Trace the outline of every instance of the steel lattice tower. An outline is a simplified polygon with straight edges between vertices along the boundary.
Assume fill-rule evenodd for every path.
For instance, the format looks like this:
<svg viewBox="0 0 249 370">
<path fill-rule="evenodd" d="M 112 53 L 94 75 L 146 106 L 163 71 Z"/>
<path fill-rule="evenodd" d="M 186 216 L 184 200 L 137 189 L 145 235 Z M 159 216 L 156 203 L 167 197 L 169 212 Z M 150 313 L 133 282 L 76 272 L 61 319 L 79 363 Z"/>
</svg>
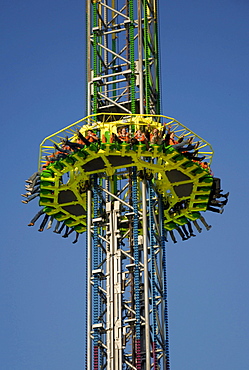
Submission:
<svg viewBox="0 0 249 370">
<path fill-rule="evenodd" d="M 142 176 L 142 181 L 137 176 L 136 166 L 122 169 L 124 180 L 118 180 L 116 174 L 102 179 L 94 175 L 93 192 L 88 191 L 87 237 L 88 249 L 88 310 L 87 369 L 121 369 L 169 369 L 167 302 L 166 261 L 163 230 L 163 219 L 162 202 L 151 181 Z M 160 114 L 159 66 L 157 0 L 111 0 L 95 1 L 86 0 L 87 24 L 87 80 L 88 86 L 87 105 L 88 115 L 106 113 L 116 113 L 115 119 L 133 114 Z"/>
<path fill-rule="evenodd" d="M 86 0 L 87 22 L 87 69 L 88 97 L 87 114 L 102 112 L 116 112 L 124 114 L 141 113 L 160 114 L 159 68 L 158 35 L 157 0 L 119 0 L 91 1 Z"/>
</svg>

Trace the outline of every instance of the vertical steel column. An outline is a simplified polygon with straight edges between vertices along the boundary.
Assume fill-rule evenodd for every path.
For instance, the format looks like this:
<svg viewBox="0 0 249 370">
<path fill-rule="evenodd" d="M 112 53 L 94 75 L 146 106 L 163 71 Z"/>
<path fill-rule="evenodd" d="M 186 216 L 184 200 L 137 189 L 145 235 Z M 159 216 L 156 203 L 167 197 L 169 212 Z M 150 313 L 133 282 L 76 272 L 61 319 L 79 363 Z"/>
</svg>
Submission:
<svg viewBox="0 0 249 370">
<path fill-rule="evenodd" d="M 113 33 L 112 36 L 112 49 L 116 54 L 116 37 L 117 39 L 116 33 Z M 113 91 L 113 95 L 114 99 L 115 99 L 117 95 L 116 88 L 116 83 L 114 83 L 112 87 Z M 112 24 L 114 27 L 115 22 L 114 17 L 115 15 L 113 11 L 112 13 L 112 17 L 113 17 Z M 115 6 L 115 0 L 112 0 L 112 7 L 114 10 Z M 114 73 L 116 69 L 115 65 L 115 61 L 113 61 L 113 71 Z M 113 80 L 115 81 L 115 76 L 113 76 Z"/>
<path fill-rule="evenodd" d="M 98 38 L 97 33 L 98 31 L 96 30 L 98 22 L 97 21 L 97 1 L 94 1 L 93 4 L 93 78 L 96 78 L 98 73 L 98 55 L 97 53 L 98 49 L 97 42 Z M 98 82 L 95 80 L 93 83 L 93 112 L 94 114 L 97 113 L 98 104 L 97 99 L 97 95 L 98 91 L 97 90 L 97 86 Z"/>
<path fill-rule="evenodd" d="M 130 19 L 129 32 L 129 37 L 130 57 L 130 64 L 131 74 L 130 78 L 131 90 L 131 111 L 132 113 L 136 113 L 135 99 L 135 85 L 136 81 L 135 70 L 135 59 L 134 38 L 134 9 L 133 0 L 129 0 L 129 15 Z"/>
<path fill-rule="evenodd" d="M 107 283 L 106 289 L 107 299 L 106 309 L 107 311 L 107 324 L 106 328 L 107 332 L 107 370 L 111 370 L 114 369 L 114 345 L 115 347 L 114 338 L 114 306 L 113 308 L 114 300 L 114 266 L 113 262 L 114 248 L 114 229 L 112 213 L 112 202 L 108 202 L 106 205 L 106 209 L 108 221 L 107 228 L 108 226 L 107 234 L 109 242 L 106 258 L 107 270 L 106 269 Z"/>
<path fill-rule="evenodd" d="M 156 21 L 154 23 L 155 30 L 154 45 L 155 56 L 156 55 L 158 56 L 155 60 L 155 66 L 156 76 L 155 80 L 156 98 L 156 107 L 155 111 L 157 115 L 161 113 L 161 101 L 160 82 L 160 59 L 159 40 L 159 32 L 158 21 Z M 155 14 L 154 16 L 156 20 L 158 20 L 158 0 L 154 0 L 154 7 Z"/>
<path fill-rule="evenodd" d="M 139 77 L 138 79 L 139 83 L 139 105 L 140 113 L 143 114 L 144 112 L 144 101 L 145 97 L 144 92 L 144 84 L 143 79 L 144 81 L 143 62 L 143 37 L 142 16 L 142 6 L 141 1 L 143 0 L 138 0 L 138 72 L 137 70 Z"/>
<path fill-rule="evenodd" d="M 87 314 L 86 312 L 87 318 L 87 355 L 86 359 L 87 363 L 87 370 L 92 370 L 92 341 L 91 337 L 92 325 L 92 287 L 91 283 L 92 269 L 92 238 L 91 231 L 92 209 L 92 199 L 91 190 L 88 190 L 87 193 Z"/>
<path fill-rule="evenodd" d="M 138 214 L 138 206 L 137 183 L 137 172 L 135 167 L 133 167 L 132 182 L 132 199 L 134 211 L 133 230 L 133 239 L 134 253 L 135 271 L 134 275 L 135 281 L 135 302 L 136 320 L 135 324 L 136 338 L 136 366 L 137 370 L 141 370 L 141 322 L 140 311 L 141 307 L 140 302 L 140 260 L 138 242 L 138 221 L 139 223 Z"/>
<path fill-rule="evenodd" d="M 99 262 L 98 259 L 98 226 L 95 221 L 93 228 L 93 268 L 95 272 L 93 279 L 93 333 L 94 341 L 94 350 L 93 348 L 94 354 L 94 370 L 99 370 L 99 348 L 98 344 L 99 340 L 99 330 L 98 326 L 99 320 L 99 278 L 95 271 L 98 269 Z M 98 215 L 98 195 L 97 190 L 98 192 L 97 186 L 98 184 L 96 175 L 94 175 L 93 194 L 93 203 L 94 201 L 93 210 L 93 215 L 96 219 Z"/>
<path fill-rule="evenodd" d="M 111 202 L 107 203 L 106 208 L 108 220 L 109 250 L 106 257 L 107 265 L 107 272 L 106 270 L 107 282 L 106 288 L 107 296 L 107 303 L 106 307 L 107 313 L 107 328 L 106 326 L 107 334 L 107 370 L 118 369 L 122 369 L 123 352 L 122 351 L 122 256 L 118 241 L 120 236 L 119 231 L 119 225 L 120 205 L 119 201 L 114 201 L 114 203 Z"/>
<path fill-rule="evenodd" d="M 162 261 L 163 283 L 163 298 L 164 302 L 163 309 L 164 315 L 165 337 L 164 349 L 165 353 L 164 358 L 165 356 L 164 362 L 165 370 L 170 370 L 169 351 L 169 338 L 168 317 L 168 308 L 167 287 L 167 272 L 166 257 L 165 234 L 165 230 L 163 226 L 164 224 L 163 203 L 161 195 L 159 198 L 159 216 L 161 239 L 162 252 L 163 256 L 162 257 L 163 261 Z"/>
<path fill-rule="evenodd" d="M 90 0 L 86 0 L 86 23 L 87 21 L 86 28 L 86 64 L 87 68 L 86 75 L 86 85 L 87 95 L 86 93 L 87 101 L 86 107 L 87 113 L 87 115 L 91 114 L 91 87 L 92 89 L 91 80 L 92 80 L 91 73 L 91 61 L 92 63 L 91 52 L 92 48 L 91 46 L 91 42 L 89 42 L 91 34 L 92 29 L 91 24 L 91 2 Z"/>
<path fill-rule="evenodd" d="M 122 363 L 123 359 L 122 352 L 122 257 L 121 250 L 119 247 L 119 236 L 120 238 L 119 229 L 120 203 L 120 202 L 115 200 L 114 205 L 113 216 L 114 234 L 115 238 L 114 239 L 114 291 L 114 326 L 115 356 L 115 364 L 114 369 L 122 369 Z"/>
<path fill-rule="evenodd" d="M 147 211 L 146 187 L 146 180 L 144 179 L 142 183 L 142 201 L 143 223 L 143 243 L 144 265 L 144 295 L 145 317 L 145 341 L 146 361 L 146 365 L 145 370 L 150 370 L 151 368 L 150 364 L 151 360 L 150 345 L 150 322 L 149 309 L 150 305 L 149 300 L 149 292 L 150 286 L 149 282 L 148 261 L 148 236 Z"/>
<path fill-rule="evenodd" d="M 147 4 L 147 0 L 144 0 L 144 61 L 145 67 L 144 82 L 145 94 L 145 112 L 149 114 L 150 112 L 150 80 L 149 61 L 149 55 L 148 36 L 148 21 L 147 12 L 148 8 Z"/>
<path fill-rule="evenodd" d="M 150 243 L 151 265 L 151 276 L 152 298 L 152 345 L 153 365 L 153 369 L 157 370 L 157 364 L 158 366 L 157 359 L 157 322 L 156 318 L 157 314 L 156 301 L 155 278 L 156 273 L 155 266 L 155 255 L 154 251 L 155 243 L 154 230 L 155 224 L 153 214 L 153 196 L 154 194 L 151 181 L 148 182 L 149 192 L 149 221 L 150 227 L 149 225 L 150 233 Z"/>
</svg>

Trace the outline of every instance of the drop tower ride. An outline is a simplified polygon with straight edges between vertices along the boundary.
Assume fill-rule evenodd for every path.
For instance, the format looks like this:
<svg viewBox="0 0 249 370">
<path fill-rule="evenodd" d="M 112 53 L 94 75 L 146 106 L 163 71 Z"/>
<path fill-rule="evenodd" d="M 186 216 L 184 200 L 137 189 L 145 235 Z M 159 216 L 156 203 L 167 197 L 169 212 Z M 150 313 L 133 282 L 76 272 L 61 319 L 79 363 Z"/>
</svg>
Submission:
<svg viewBox="0 0 249 370">
<path fill-rule="evenodd" d="M 165 130 L 173 132 L 176 138 L 183 138 L 198 146 L 199 154 L 204 155 L 210 165 L 213 154 L 210 144 L 176 120 L 162 115 L 160 105 L 160 82 L 158 19 L 158 0 L 86 0 L 86 49 L 87 70 L 86 117 L 68 126 L 43 140 L 40 146 L 39 169 L 50 159 L 40 174 L 40 187 L 39 202 L 45 213 L 80 234 L 86 233 L 87 275 L 87 332 L 85 369 L 90 370 L 106 369 L 111 370 L 131 369 L 136 370 L 169 370 L 169 349 L 166 266 L 166 248 L 167 234 L 180 227 L 199 218 L 201 211 L 206 211 L 213 182 L 212 176 L 200 164 L 164 142 L 133 142 L 129 140 L 140 130 L 150 136 L 155 131 L 163 137 Z M 61 140 L 76 144 L 80 133 L 87 138 L 90 131 L 97 136 L 99 140 L 55 159 L 54 146 L 61 147 Z M 128 140 L 121 142 L 118 138 L 122 128 L 126 133 Z"/>
</svg>

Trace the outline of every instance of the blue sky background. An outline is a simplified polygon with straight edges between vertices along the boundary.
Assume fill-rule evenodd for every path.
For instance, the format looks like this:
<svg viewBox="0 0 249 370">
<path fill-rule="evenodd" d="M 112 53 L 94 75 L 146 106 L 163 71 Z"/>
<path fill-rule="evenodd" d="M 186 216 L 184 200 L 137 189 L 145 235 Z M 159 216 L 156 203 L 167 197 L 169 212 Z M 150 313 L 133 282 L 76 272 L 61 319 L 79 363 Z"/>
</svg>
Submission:
<svg viewBox="0 0 249 370">
<path fill-rule="evenodd" d="M 85 116 L 85 98 L 84 81 L 85 67 L 84 0 L 10 1 L 2 0 L 0 22 L 1 32 L 1 84 L 0 95 L 1 135 L 2 139 L 1 224 L 0 272 L 1 296 L 0 306 L 1 328 L 0 367 L 4 370 L 84 370 L 85 306 L 85 244 L 82 235 L 77 245 L 72 244 L 73 236 L 64 239 L 50 231 L 37 232 L 39 224 L 33 228 L 26 227 L 38 208 L 36 200 L 27 205 L 22 204 L 20 195 L 24 190 L 24 180 L 37 169 L 39 143 L 43 138 Z M 215 154 L 212 169 L 217 177 L 221 177 L 223 190 L 230 191 L 230 198 L 223 215 L 206 212 L 205 217 L 213 228 L 185 242 L 167 246 L 167 260 L 171 370 L 247 370 L 249 366 L 249 343 L 248 286 L 249 276 L 248 167 L 249 29 L 249 2 L 245 0 L 173 1 L 161 0 L 159 5 L 161 37 L 162 113 L 175 118 L 212 144 Z"/>
</svg>

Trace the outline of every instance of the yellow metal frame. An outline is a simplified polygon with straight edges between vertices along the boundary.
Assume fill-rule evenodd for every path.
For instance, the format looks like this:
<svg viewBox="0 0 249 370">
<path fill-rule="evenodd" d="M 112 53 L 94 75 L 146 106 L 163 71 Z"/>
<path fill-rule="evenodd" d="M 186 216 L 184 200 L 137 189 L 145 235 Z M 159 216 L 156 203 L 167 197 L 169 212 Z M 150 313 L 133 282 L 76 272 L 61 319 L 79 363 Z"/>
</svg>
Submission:
<svg viewBox="0 0 249 370">
<path fill-rule="evenodd" d="M 161 115 L 137 115 L 125 116 L 109 113 L 88 116 L 44 139 L 40 146 L 39 161 L 39 168 L 45 163 L 45 156 L 53 154 L 55 142 L 57 144 L 67 136 L 72 143 L 77 140 L 76 128 L 85 136 L 88 129 L 96 131 L 100 138 L 105 137 L 106 142 L 99 145 L 93 144 L 69 155 L 65 159 L 52 163 L 41 174 L 41 182 L 40 205 L 44 207 L 46 213 L 52 215 L 58 220 L 62 221 L 79 232 L 84 232 L 86 228 L 86 215 L 77 216 L 67 212 L 65 208 L 79 205 L 86 211 L 86 193 L 81 190 L 92 174 L 98 173 L 107 176 L 118 175 L 119 169 L 136 166 L 138 171 L 146 169 L 147 175 L 152 174 L 155 188 L 162 196 L 166 205 L 164 213 L 164 227 L 169 230 L 186 223 L 190 219 L 198 218 L 198 211 L 205 211 L 210 193 L 213 180 L 209 173 L 198 164 L 186 158 L 171 147 L 164 148 L 158 145 L 150 145 L 151 151 L 147 150 L 145 144 L 133 145 L 126 143 L 111 143 L 108 139 L 112 133 L 117 134 L 118 127 L 126 127 L 132 135 L 137 129 L 143 129 L 149 125 L 150 129 L 163 129 L 163 125 L 170 126 L 176 137 L 185 136 L 185 138 L 194 137 L 194 142 L 200 141 L 199 155 L 205 155 L 207 163 L 211 164 L 213 153 L 211 145 L 184 125 L 172 118 Z M 174 182 L 170 182 L 166 173 L 173 170 L 180 172 L 187 176 L 187 180 Z M 132 163 L 123 165 L 112 165 L 109 160 L 112 156 L 130 157 Z M 191 183 L 192 193 L 185 197 L 178 197 L 175 190 L 179 186 L 183 186 Z M 92 170 L 81 167 L 100 157 L 104 164 L 104 168 Z M 63 191 L 71 191 L 74 195 L 74 200 L 63 204 L 59 204 L 59 194 Z M 182 200 L 186 201 L 187 207 L 176 213 L 172 213 L 173 206 Z M 62 184 L 62 179 L 65 174 L 70 175 L 66 184 Z"/>
</svg>

